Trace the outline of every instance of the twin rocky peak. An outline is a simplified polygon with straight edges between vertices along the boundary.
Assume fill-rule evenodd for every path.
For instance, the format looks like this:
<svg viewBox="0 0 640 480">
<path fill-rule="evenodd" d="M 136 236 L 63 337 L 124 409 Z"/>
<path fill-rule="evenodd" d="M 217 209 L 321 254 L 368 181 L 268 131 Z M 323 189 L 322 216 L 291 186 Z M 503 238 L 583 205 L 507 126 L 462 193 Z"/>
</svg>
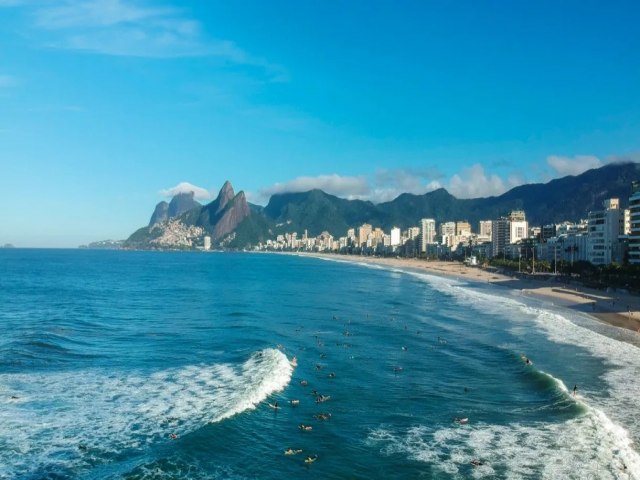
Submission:
<svg viewBox="0 0 640 480">
<path fill-rule="evenodd" d="M 251 213 L 243 190 L 236 195 L 230 182 L 226 180 L 216 199 L 207 205 L 202 205 L 194 199 L 194 192 L 176 194 L 169 203 L 163 201 L 157 204 L 149 223 L 149 228 L 170 220 L 178 220 L 187 225 L 202 227 L 209 233 L 214 241 L 223 237 L 234 231 L 237 226 Z"/>
</svg>

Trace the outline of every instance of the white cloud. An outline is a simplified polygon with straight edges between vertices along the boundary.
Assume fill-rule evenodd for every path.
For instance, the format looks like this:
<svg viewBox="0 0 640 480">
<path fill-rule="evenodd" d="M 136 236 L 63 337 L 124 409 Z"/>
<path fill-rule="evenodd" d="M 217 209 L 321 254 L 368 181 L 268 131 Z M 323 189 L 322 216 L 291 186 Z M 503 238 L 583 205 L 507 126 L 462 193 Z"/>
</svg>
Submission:
<svg viewBox="0 0 640 480">
<path fill-rule="evenodd" d="M 444 188 L 457 198 L 475 198 L 499 195 L 518 185 L 525 183 L 525 179 L 521 175 L 513 174 L 506 179 L 494 174 L 487 174 L 481 164 L 474 164 L 447 178 L 436 168 L 428 167 L 421 169 L 409 169 L 381 170 L 376 173 L 375 180 L 375 187 L 371 189 L 371 193 L 368 198 L 376 203 L 391 201 L 404 192 L 420 195 L 433 191 L 440 188 Z"/>
<path fill-rule="evenodd" d="M 194 199 L 204 200 L 209 199 L 212 197 L 211 193 L 207 190 L 201 187 L 196 186 L 187 182 L 182 182 L 177 185 L 173 187 L 159 191 L 162 196 L 168 197 L 172 197 L 178 194 L 183 193 L 187 193 L 194 192 Z"/>
<path fill-rule="evenodd" d="M 379 169 L 375 175 L 375 187 L 373 188 L 369 199 L 375 203 L 379 203 L 393 200 L 403 193 L 409 193 L 419 195 L 442 187 L 440 180 L 443 174 L 436 168 L 432 167 L 426 167 L 421 169 L 412 168 L 406 169 Z"/>
<path fill-rule="evenodd" d="M 499 195 L 523 183 L 523 179 L 516 176 L 509 177 L 506 181 L 497 175 L 485 173 L 483 165 L 475 164 L 467 168 L 462 169 L 460 173 L 454 175 L 450 178 L 447 190 L 453 195 L 458 198 L 475 198 L 493 196 Z"/>
<path fill-rule="evenodd" d="M 604 163 L 640 163 L 640 152 L 634 152 L 621 155 L 613 155 L 609 156 L 605 159 Z"/>
<path fill-rule="evenodd" d="M 589 155 L 578 155 L 573 157 L 557 156 L 554 155 L 547 157 L 547 163 L 556 173 L 559 177 L 570 175 L 578 175 L 589 169 L 597 168 L 603 165 L 603 162 L 597 157 Z"/>
<path fill-rule="evenodd" d="M 316 188 L 343 198 L 369 200 L 377 204 L 393 200 L 403 193 L 422 195 L 440 188 L 444 188 L 457 198 L 464 199 L 498 196 L 518 186 L 529 183 L 531 179 L 526 177 L 522 172 L 512 171 L 507 177 L 488 172 L 482 164 L 476 163 L 459 171 L 447 178 L 438 168 L 432 167 L 399 169 L 380 169 L 371 176 L 358 176 L 344 177 L 337 175 L 323 175 L 315 177 L 299 177 L 289 182 L 276 184 L 270 187 L 260 190 L 256 200 L 265 204 L 274 193 L 307 191 Z M 577 156 L 572 158 L 556 156 L 547 157 L 547 163 L 556 171 L 554 177 L 579 174 L 588 169 L 599 167 L 606 163 L 634 161 L 640 161 L 640 153 L 634 153 L 623 156 L 612 156 L 603 161 L 594 156 Z"/>
<path fill-rule="evenodd" d="M 406 193 L 422 194 L 436 189 L 442 186 L 439 179 L 442 175 L 438 170 L 430 168 L 423 169 L 400 169 L 390 170 L 384 169 L 378 170 L 371 179 L 364 175 L 359 176 L 321 175 L 313 177 L 307 176 L 299 177 L 288 182 L 278 183 L 260 190 L 256 193 L 249 194 L 250 198 L 257 203 L 264 204 L 268 202 L 271 195 L 281 193 L 305 192 L 314 189 L 319 189 L 325 192 L 342 198 L 368 200 L 378 203 L 394 200 L 399 194 Z"/>
<path fill-rule="evenodd" d="M 259 190 L 256 200 L 262 199 L 267 201 L 272 194 L 284 193 L 304 192 L 314 189 L 319 189 L 330 194 L 345 198 L 361 198 L 367 196 L 370 192 L 370 188 L 366 177 L 362 176 L 342 176 L 335 174 L 330 175 L 322 175 L 314 177 L 308 176 L 298 177 L 288 182 L 282 183 L 277 183 L 269 187 Z"/>
<path fill-rule="evenodd" d="M 44 7 L 37 11 L 35 17 L 37 25 L 46 28 L 90 27 L 114 25 L 122 23 L 135 23 L 155 17 L 160 18 L 173 12 L 168 9 L 138 7 L 130 3 L 128 4 L 121 0 L 94 0 L 82 2 L 67 2 L 57 5 Z"/>
<path fill-rule="evenodd" d="M 234 42 L 207 36 L 200 22 L 188 17 L 184 11 L 173 7 L 159 7 L 152 2 L 129 0 L 92 0 L 80 2 L 73 0 L 65 0 L 55 3 L 44 2 L 34 6 L 33 17 L 35 26 L 49 32 L 47 47 L 76 50 L 108 55 L 165 58 L 199 56 L 216 57 L 227 62 L 260 67 L 270 76 L 280 79 L 286 76 L 281 67 L 270 64 L 265 60 L 251 55 L 240 48 Z"/>
</svg>

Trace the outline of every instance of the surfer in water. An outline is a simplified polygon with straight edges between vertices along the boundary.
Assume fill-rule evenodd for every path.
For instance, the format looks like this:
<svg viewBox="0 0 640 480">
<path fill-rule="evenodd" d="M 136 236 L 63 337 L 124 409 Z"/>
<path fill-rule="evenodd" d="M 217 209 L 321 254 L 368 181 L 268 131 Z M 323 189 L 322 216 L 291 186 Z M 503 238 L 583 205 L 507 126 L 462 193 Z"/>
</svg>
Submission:
<svg viewBox="0 0 640 480">
<path fill-rule="evenodd" d="M 573 390 L 573 396 L 576 397 L 577 391 L 577 384 L 575 384 Z"/>
</svg>

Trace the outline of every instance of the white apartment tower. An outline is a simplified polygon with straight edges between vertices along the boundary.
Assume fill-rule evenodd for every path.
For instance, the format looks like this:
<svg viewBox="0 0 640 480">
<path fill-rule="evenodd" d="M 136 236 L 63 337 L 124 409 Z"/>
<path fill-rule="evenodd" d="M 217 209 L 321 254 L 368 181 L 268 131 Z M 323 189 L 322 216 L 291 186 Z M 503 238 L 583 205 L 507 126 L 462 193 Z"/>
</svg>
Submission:
<svg viewBox="0 0 640 480">
<path fill-rule="evenodd" d="M 528 232 L 528 222 L 526 221 L 525 212 L 521 210 L 516 210 L 511 212 L 508 216 L 498 219 L 492 222 L 492 252 L 494 257 L 501 253 L 505 253 L 507 245 L 515 243 L 527 238 Z"/>
<path fill-rule="evenodd" d="M 436 223 L 434 219 L 420 219 L 420 252 L 427 252 L 427 245 L 435 243 L 436 229 Z"/>
<path fill-rule="evenodd" d="M 612 253 L 618 240 L 618 236 L 622 233 L 625 224 L 621 220 L 623 213 L 619 206 L 619 199 L 613 198 L 603 201 L 603 210 L 589 212 L 588 217 L 588 230 L 587 257 L 588 261 L 595 265 L 606 265 L 612 263 Z"/>
<path fill-rule="evenodd" d="M 455 236 L 456 234 L 456 223 L 451 221 L 449 222 L 445 222 L 441 223 L 439 227 L 440 235 L 445 236 Z"/>
<path fill-rule="evenodd" d="M 393 246 L 399 246 L 401 243 L 401 233 L 400 228 L 396 227 L 393 227 L 390 232 L 390 245 Z"/>
<path fill-rule="evenodd" d="M 439 234 L 441 239 L 440 243 L 443 245 L 451 246 L 454 244 L 454 240 L 456 233 L 456 222 L 444 222 L 439 225 Z"/>
</svg>

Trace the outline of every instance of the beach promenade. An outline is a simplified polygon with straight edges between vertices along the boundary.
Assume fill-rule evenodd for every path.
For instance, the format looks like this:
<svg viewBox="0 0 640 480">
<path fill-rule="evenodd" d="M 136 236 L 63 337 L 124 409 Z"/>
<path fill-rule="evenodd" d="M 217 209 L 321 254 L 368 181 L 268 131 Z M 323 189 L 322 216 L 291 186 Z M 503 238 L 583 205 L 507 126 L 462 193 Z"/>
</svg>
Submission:
<svg viewBox="0 0 640 480">
<path fill-rule="evenodd" d="M 472 281 L 491 283 L 498 286 L 519 290 L 523 296 L 535 297 L 549 301 L 557 305 L 587 313 L 606 323 L 635 331 L 640 331 L 640 297 L 625 292 L 615 291 L 607 292 L 600 290 L 586 288 L 575 284 L 567 285 L 547 275 L 542 280 L 530 275 L 524 278 L 517 278 L 476 266 L 468 266 L 460 262 L 429 260 L 410 258 L 390 258 L 353 255 L 299 253 L 299 254 L 339 260 L 382 265 L 396 268 L 422 270 L 432 274 Z"/>
</svg>

